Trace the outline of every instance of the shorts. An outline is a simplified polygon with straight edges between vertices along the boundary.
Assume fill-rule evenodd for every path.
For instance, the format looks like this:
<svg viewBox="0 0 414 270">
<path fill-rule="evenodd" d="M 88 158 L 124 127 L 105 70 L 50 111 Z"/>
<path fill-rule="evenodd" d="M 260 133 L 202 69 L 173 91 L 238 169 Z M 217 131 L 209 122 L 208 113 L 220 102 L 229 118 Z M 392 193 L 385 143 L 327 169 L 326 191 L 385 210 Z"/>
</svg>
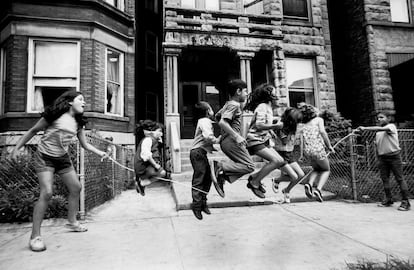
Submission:
<svg viewBox="0 0 414 270">
<path fill-rule="evenodd" d="M 67 153 L 64 155 L 60 157 L 55 157 L 44 154 L 38 151 L 37 150 L 34 156 L 34 161 L 35 169 L 36 173 L 45 172 L 47 171 L 54 172 L 61 175 L 69 172 L 73 170 L 74 170 L 74 168 L 69 156 Z"/>
<path fill-rule="evenodd" d="M 287 151 L 277 151 L 280 155 L 287 163 L 288 164 L 295 162 L 293 155 L 293 152 Z"/>
<path fill-rule="evenodd" d="M 257 144 L 247 147 L 247 149 L 250 155 L 254 155 L 259 151 L 263 149 L 268 147 L 269 146 L 265 143 L 260 143 L 262 144 Z"/>
</svg>

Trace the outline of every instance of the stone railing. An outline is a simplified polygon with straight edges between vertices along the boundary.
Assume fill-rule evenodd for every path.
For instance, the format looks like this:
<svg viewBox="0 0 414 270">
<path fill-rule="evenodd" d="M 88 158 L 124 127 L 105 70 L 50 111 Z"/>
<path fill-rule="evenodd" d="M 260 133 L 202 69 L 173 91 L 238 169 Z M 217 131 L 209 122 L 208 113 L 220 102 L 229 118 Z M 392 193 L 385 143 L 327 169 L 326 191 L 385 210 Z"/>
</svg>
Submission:
<svg viewBox="0 0 414 270">
<path fill-rule="evenodd" d="M 165 31 L 181 32 L 193 32 L 191 31 L 202 32 L 211 32 L 227 34 L 232 34 L 258 36 L 265 36 L 269 38 L 278 38 L 282 36 L 281 27 L 281 22 L 282 18 L 280 16 L 268 15 L 244 14 L 235 12 L 221 11 L 209 11 L 194 9 L 188 9 L 177 7 L 165 6 Z"/>
</svg>

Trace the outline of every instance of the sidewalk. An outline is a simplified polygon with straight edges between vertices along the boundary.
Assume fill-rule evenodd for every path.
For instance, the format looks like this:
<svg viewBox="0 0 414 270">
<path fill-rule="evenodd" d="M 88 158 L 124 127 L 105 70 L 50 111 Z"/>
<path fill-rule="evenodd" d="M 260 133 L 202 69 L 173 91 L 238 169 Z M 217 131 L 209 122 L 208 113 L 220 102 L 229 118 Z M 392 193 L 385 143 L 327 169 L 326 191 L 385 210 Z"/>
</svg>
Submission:
<svg viewBox="0 0 414 270">
<path fill-rule="evenodd" d="M 272 189 L 271 177 L 279 177 L 280 171 L 276 170 L 270 177 L 266 177 L 262 182 L 264 184 L 266 191 L 266 198 L 264 199 L 259 198 L 253 194 L 251 190 L 246 187 L 247 181 L 247 175 L 243 177 L 231 184 L 227 182 L 224 184 L 225 198 L 220 197 L 216 191 L 213 184 L 207 197 L 209 207 L 214 208 L 247 206 L 264 205 L 279 204 L 283 202 L 283 198 L 282 189 L 288 185 L 288 182 L 283 182 L 279 184 L 279 193 L 274 193 Z M 188 172 L 184 175 L 180 175 L 180 183 L 172 183 L 172 190 L 177 206 L 177 210 L 186 210 L 190 209 L 192 200 L 191 193 L 191 182 L 192 172 Z M 292 203 L 299 202 L 310 202 L 313 201 L 307 198 L 304 192 L 304 186 L 299 184 L 291 190 L 290 197 Z M 325 201 L 330 200 L 335 198 L 335 194 L 326 191 L 322 191 L 323 195 Z M 173 175 L 173 180 L 179 177 Z"/>
<path fill-rule="evenodd" d="M 110 270 L 115 269 L 204 270 L 214 269 L 225 270 L 248 270 L 271 269 L 294 270 L 320 270 L 343 269 L 346 263 L 355 262 L 362 259 L 383 262 L 392 256 L 411 261 L 414 259 L 414 233 L 412 227 L 414 223 L 414 211 L 402 212 L 396 210 L 398 205 L 388 208 L 379 208 L 375 204 L 351 203 L 340 201 L 329 201 L 324 203 L 312 202 L 267 205 L 259 207 L 236 207 L 211 209 L 211 216 L 205 215 L 202 221 L 195 219 L 191 211 L 176 211 L 169 186 L 159 184 L 148 189 L 145 197 L 138 195 L 135 190 L 124 191 L 120 196 L 88 213 L 86 221 L 89 231 L 84 233 L 70 233 L 62 226 L 66 221 L 62 219 L 45 221 L 42 231 L 48 250 L 40 253 L 31 252 L 27 247 L 31 224 L 0 224 L 0 270 L 23 269 L 27 270 L 42 269 Z"/>
</svg>

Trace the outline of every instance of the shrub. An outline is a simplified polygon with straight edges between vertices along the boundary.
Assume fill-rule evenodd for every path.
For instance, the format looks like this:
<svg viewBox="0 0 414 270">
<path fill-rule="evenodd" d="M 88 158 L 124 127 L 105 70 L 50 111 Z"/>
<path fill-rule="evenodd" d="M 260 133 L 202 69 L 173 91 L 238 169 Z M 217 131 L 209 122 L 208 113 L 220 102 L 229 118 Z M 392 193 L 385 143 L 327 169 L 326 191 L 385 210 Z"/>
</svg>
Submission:
<svg viewBox="0 0 414 270">
<path fill-rule="evenodd" d="M 351 127 L 352 129 L 352 124 L 351 120 L 348 120 L 341 116 L 340 113 L 330 112 L 332 111 L 324 110 L 320 115 L 320 117 L 324 119 L 326 131 L 329 132 L 348 131 L 350 132 Z"/>
</svg>

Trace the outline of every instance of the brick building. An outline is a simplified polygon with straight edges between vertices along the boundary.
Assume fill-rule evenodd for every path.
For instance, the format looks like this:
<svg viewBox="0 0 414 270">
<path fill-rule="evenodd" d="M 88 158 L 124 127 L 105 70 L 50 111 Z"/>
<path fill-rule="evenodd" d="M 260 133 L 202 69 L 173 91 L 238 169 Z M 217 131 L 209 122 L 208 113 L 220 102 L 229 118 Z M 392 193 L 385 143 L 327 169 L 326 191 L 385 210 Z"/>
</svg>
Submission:
<svg viewBox="0 0 414 270">
<path fill-rule="evenodd" d="M 134 144 L 135 102 L 135 1 L 102 0 L 61 1 L 6 0 L 0 2 L 0 45 L 1 53 L 0 62 L 1 66 L 0 81 L 0 132 L 15 132 L 28 130 L 39 118 L 39 113 L 59 95 L 69 89 L 74 89 L 83 93 L 86 99 L 86 112 L 89 122 L 86 128 L 99 130 L 103 136 L 112 136 L 115 143 Z"/>
<path fill-rule="evenodd" d="M 192 115 L 192 106 L 199 100 L 207 100 L 216 112 L 224 104 L 227 98 L 224 89 L 225 82 L 233 78 L 241 78 L 247 82 L 249 91 L 259 84 L 266 82 L 274 84 L 278 89 L 280 107 L 293 106 L 302 101 L 313 104 L 321 108 L 336 111 L 336 103 L 331 56 L 330 37 L 326 0 L 165 0 L 165 39 L 163 43 L 164 57 L 164 107 L 167 138 L 172 150 L 173 171 L 181 172 L 181 156 L 186 140 L 193 137 L 194 127 Z"/>
<path fill-rule="evenodd" d="M 375 124 L 375 114 L 379 111 L 386 111 L 394 115 L 397 123 L 401 126 L 412 125 L 414 113 L 412 102 L 414 95 L 413 87 L 410 78 L 414 65 L 414 29 L 413 16 L 414 0 L 385 0 L 381 1 L 373 0 L 346 0 L 340 1 L 328 0 L 328 5 L 332 34 L 332 45 L 338 108 L 345 117 L 353 120 L 354 124 Z"/>
</svg>

